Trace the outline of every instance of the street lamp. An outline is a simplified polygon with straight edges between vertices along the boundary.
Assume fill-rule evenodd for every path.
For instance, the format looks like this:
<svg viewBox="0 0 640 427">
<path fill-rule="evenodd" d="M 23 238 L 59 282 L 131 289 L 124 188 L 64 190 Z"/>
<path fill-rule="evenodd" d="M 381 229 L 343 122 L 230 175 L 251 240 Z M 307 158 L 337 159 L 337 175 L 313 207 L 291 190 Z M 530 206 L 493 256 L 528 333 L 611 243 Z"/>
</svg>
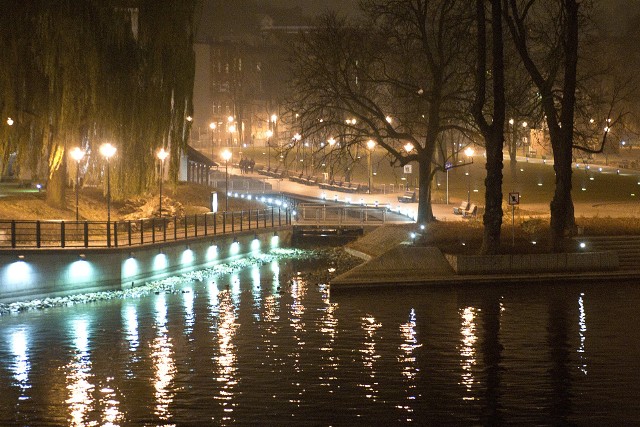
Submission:
<svg viewBox="0 0 640 427">
<path fill-rule="evenodd" d="M 469 147 L 467 147 L 464 152 L 471 164 L 473 162 L 473 158 L 472 157 L 474 153 L 474 152 L 473 148 Z M 468 188 L 468 193 L 467 204 L 471 203 L 470 202 L 470 194 L 471 182 L 469 166 L 467 164 L 467 168 Z"/>
<path fill-rule="evenodd" d="M 110 179 L 110 159 L 116 153 L 117 149 L 111 143 L 105 143 L 101 145 L 99 150 L 101 155 L 106 159 L 107 163 L 107 208 L 108 212 L 107 223 L 110 224 L 110 206 L 111 202 Z"/>
<path fill-rule="evenodd" d="M 267 141 L 268 153 L 268 167 L 270 170 L 270 161 L 271 157 L 270 152 L 270 140 L 273 135 L 273 131 L 270 129 L 269 128 L 266 132 Z"/>
<path fill-rule="evenodd" d="M 526 129 L 528 125 L 529 124 L 525 121 L 523 121 L 522 124 L 523 129 L 525 129 L 525 136 L 524 136 L 522 141 L 523 149 L 523 156 L 526 156 L 526 143 L 528 140 L 528 138 L 526 134 Z"/>
<path fill-rule="evenodd" d="M 301 142 L 302 137 L 300 133 L 295 133 L 293 136 L 293 140 L 295 141 L 296 145 L 296 155 L 294 169 L 297 173 L 297 168 L 298 158 L 300 150 L 299 144 L 297 144 L 300 140 Z"/>
<path fill-rule="evenodd" d="M 157 153 L 157 157 L 160 161 L 160 169 L 159 192 L 159 216 L 162 217 L 162 190 L 164 175 L 164 160 L 168 157 L 169 153 L 162 147 Z"/>
<path fill-rule="evenodd" d="M 225 162 L 225 211 L 228 211 L 228 204 L 229 188 L 228 177 L 229 179 L 228 172 L 228 162 L 231 158 L 232 154 L 228 149 L 225 149 L 221 154 L 222 157 Z"/>
<path fill-rule="evenodd" d="M 72 158 L 76 161 L 76 183 L 75 187 L 76 203 L 76 222 L 80 221 L 79 220 L 79 168 L 80 162 L 84 157 L 86 153 L 85 151 L 78 147 L 76 147 L 71 150 L 70 154 Z"/>
<path fill-rule="evenodd" d="M 215 122 L 211 122 L 209 125 L 209 127 L 211 131 L 211 136 L 210 140 L 211 144 L 211 158 L 213 161 L 214 151 L 214 132 L 217 126 Z"/>
<path fill-rule="evenodd" d="M 368 193 L 371 194 L 372 192 L 372 160 L 371 162 L 372 153 L 376 145 L 375 141 L 374 141 L 370 139 L 367 143 L 368 153 L 368 182 L 369 180 L 368 187 Z"/>
</svg>

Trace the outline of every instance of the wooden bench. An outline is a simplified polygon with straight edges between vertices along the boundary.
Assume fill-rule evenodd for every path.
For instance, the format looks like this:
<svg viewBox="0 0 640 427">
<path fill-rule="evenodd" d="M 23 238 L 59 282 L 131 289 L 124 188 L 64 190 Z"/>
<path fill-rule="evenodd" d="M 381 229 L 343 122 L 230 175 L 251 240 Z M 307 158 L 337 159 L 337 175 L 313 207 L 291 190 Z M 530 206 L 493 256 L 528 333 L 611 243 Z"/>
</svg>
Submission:
<svg viewBox="0 0 640 427">
<path fill-rule="evenodd" d="M 459 207 L 457 208 L 453 208 L 453 213 L 457 215 L 464 215 L 465 212 L 468 211 L 469 207 L 469 203 L 467 201 L 463 201 Z"/>
<path fill-rule="evenodd" d="M 414 191 L 405 191 L 404 195 L 398 197 L 398 202 L 403 203 L 414 203 L 416 200 L 416 192 Z"/>
<path fill-rule="evenodd" d="M 476 207 L 478 206 L 472 203 L 469 207 L 469 209 L 468 210 L 463 212 L 463 217 L 466 218 L 476 217 L 478 208 Z"/>
</svg>

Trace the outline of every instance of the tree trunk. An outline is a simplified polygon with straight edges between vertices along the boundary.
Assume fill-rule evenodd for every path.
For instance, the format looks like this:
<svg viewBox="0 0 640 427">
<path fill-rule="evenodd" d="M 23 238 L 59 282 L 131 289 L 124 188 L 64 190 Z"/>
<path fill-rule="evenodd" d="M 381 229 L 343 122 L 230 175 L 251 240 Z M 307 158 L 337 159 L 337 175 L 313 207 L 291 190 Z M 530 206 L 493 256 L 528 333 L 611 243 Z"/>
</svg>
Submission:
<svg viewBox="0 0 640 427">
<path fill-rule="evenodd" d="M 564 248 L 564 241 L 565 237 L 572 234 L 575 226 L 574 208 L 571 195 L 572 181 L 572 170 L 571 166 L 572 158 L 572 150 L 570 142 L 563 141 L 554 147 L 554 169 L 556 177 L 554 196 L 551 202 L 550 207 L 551 219 L 550 223 L 551 229 L 551 250 L 554 252 L 562 252 Z"/>
<path fill-rule="evenodd" d="M 431 162 L 429 158 L 425 160 L 421 159 L 418 164 L 419 174 L 419 185 L 417 222 L 421 224 L 429 223 L 435 220 L 432 209 L 431 196 L 431 180 L 432 176 L 431 171 Z"/>
<path fill-rule="evenodd" d="M 486 145 L 487 161 L 486 166 L 487 174 L 485 180 L 485 212 L 483 218 L 484 229 L 483 232 L 483 240 L 480 252 L 484 254 L 495 254 L 499 253 L 502 220 L 503 216 L 502 204 L 503 160 L 503 134 L 500 129 L 493 128 L 490 139 Z"/>
<path fill-rule="evenodd" d="M 46 200 L 48 205 L 61 209 L 67 208 L 65 198 L 66 198 L 67 176 L 67 167 L 66 154 L 62 160 L 58 169 L 53 171 L 47 183 L 46 194 Z"/>
</svg>

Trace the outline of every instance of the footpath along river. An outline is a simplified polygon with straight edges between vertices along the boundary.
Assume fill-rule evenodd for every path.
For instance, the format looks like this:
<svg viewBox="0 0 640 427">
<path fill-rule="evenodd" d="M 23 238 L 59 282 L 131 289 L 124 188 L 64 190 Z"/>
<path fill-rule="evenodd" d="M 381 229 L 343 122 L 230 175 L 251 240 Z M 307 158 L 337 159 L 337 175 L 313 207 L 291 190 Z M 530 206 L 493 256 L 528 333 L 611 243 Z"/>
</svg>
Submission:
<svg viewBox="0 0 640 427">
<path fill-rule="evenodd" d="M 332 251 L 283 251 L 274 257 L 240 263 L 233 268 L 200 271 L 184 277 L 176 277 L 143 291 L 121 293 L 112 299 L 42 309 L 3 313 L 0 317 L 0 426 L 92 425 L 451 425 L 494 424 L 559 425 L 637 425 L 640 419 L 640 329 L 639 325 L 640 287 L 632 283 L 484 286 L 462 286 L 370 289 L 333 293 L 325 283 L 331 269 L 353 262 Z"/>
</svg>

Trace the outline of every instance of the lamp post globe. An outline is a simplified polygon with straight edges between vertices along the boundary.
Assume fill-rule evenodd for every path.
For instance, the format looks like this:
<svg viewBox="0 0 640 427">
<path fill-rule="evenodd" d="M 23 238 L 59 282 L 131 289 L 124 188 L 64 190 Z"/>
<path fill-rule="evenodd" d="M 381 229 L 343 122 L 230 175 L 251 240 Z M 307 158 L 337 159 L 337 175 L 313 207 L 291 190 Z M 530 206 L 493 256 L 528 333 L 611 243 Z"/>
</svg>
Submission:
<svg viewBox="0 0 640 427">
<path fill-rule="evenodd" d="M 470 169 L 468 165 L 467 166 L 467 171 L 468 191 L 467 204 L 471 203 L 470 202 L 470 192 L 471 184 Z M 467 147 L 464 151 L 464 152 L 467 157 L 471 162 L 472 164 L 473 159 L 474 149 L 470 147 Z"/>
<path fill-rule="evenodd" d="M 228 172 L 228 163 L 231 158 L 232 154 L 228 149 L 225 149 L 221 154 L 222 159 L 225 161 L 225 211 L 228 211 L 228 201 L 229 193 Z"/>
<path fill-rule="evenodd" d="M 375 148 L 376 144 L 374 140 L 373 142 L 371 139 L 367 141 L 368 155 L 368 191 L 367 191 L 370 195 L 372 192 L 372 186 L 373 182 L 372 175 L 372 153 Z"/>
<path fill-rule="evenodd" d="M 86 152 L 79 147 L 74 147 L 70 153 L 72 159 L 76 161 L 76 179 L 75 188 L 76 204 L 75 208 L 76 212 L 76 222 L 80 221 L 79 220 L 79 168 L 80 162 L 85 156 Z"/>
<path fill-rule="evenodd" d="M 107 223 L 110 223 L 110 206 L 111 202 L 110 179 L 110 160 L 115 154 L 117 150 L 116 147 L 109 143 L 103 143 L 100 147 L 99 151 L 102 156 L 106 159 L 107 163 L 107 219 Z"/>
<path fill-rule="evenodd" d="M 157 153 L 157 157 L 160 161 L 160 165 L 159 188 L 159 216 L 162 217 L 162 191 L 164 176 L 164 160 L 168 157 L 169 153 L 162 147 Z"/>
</svg>

